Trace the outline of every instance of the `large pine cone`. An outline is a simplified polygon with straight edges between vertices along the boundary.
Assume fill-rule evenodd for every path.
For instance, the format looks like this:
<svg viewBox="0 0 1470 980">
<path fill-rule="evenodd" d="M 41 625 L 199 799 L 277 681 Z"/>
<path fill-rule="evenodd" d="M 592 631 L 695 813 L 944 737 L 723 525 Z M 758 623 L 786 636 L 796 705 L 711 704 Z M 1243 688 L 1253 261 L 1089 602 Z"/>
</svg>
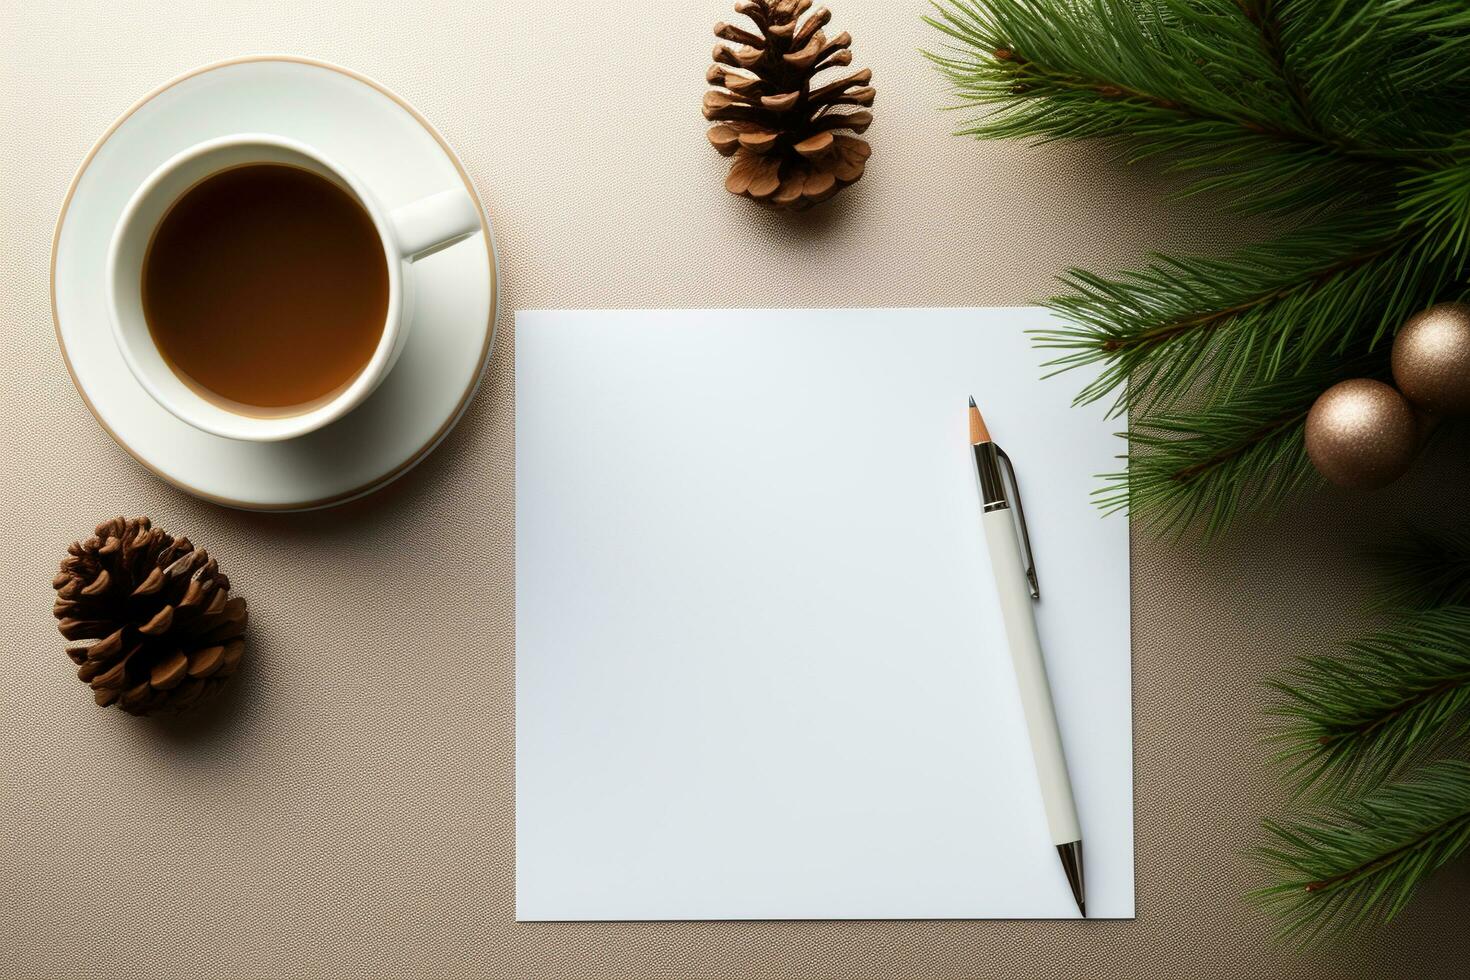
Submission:
<svg viewBox="0 0 1470 980">
<path fill-rule="evenodd" d="M 813 79 L 822 69 L 851 63 L 850 36 L 846 32 L 829 39 L 821 30 L 831 18 L 828 9 L 820 8 L 801 21 L 812 0 L 739 0 L 734 9 L 754 22 L 758 35 L 725 23 L 716 24 L 715 36 L 742 46 L 735 49 L 717 43 L 706 79 L 716 88 L 704 94 L 703 111 L 705 118 L 721 123 L 708 130 L 708 139 L 722 155 L 735 157 L 725 184 L 729 191 L 781 209 L 802 210 L 827 199 L 862 176 L 871 149 L 865 140 L 834 131 L 866 132 L 873 115 L 864 108 L 846 113 L 839 106 L 871 107 L 876 90 L 868 84 L 872 71 L 865 69 L 814 88 Z"/>
<path fill-rule="evenodd" d="M 61 634 L 70 642 L 65 651 L 79 667 L 78 677 L 91 685 L 98 705 L 118 704 L 123 710 L 140 715 L 186 707 L 217 690 L 235 670 L 243 652 L 247 612 L 244 598 L 229 596 L 229 580 L 204 550 L 196 550 L 186 538 L 176 538 L 151 525 L 147 517 L 128 519 L 119 517 L 97 526 L 95 536 L 71 545 L 53 584 L 58 594 L 54 609 Z"/>
</svg>

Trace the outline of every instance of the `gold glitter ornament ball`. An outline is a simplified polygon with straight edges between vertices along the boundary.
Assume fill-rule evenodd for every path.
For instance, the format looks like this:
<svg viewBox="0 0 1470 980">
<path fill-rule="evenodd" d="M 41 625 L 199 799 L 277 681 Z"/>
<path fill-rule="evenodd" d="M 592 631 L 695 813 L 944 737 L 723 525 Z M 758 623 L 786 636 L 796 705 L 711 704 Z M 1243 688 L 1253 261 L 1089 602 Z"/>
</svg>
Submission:
<svg viewBox="0 0 1470 980">
<path fill-rule="evenodd" d="M 1419 426 L 1413 410 L 1403 396 L 1392 386 L 1372 379 L 1353 379 L 1338 383 L 1319 396 L 1310 411 L 1305 426 L 1306 451 L 1317 470 L 1332 483 L 1345 488 L 1370 489 L 1387 485 L 1406 472 L 1419 448 Z"/>
<path fill-rule="evenodd" d="M 1392 350 L 1392 372 L 1399 390 L 1418 408 L 1437 415 L 1470 415 L 1470 304 L 1450 302 L 1436 305 L 1414 316 L 1401 327 L 1395 338 Z"/>
</svg>

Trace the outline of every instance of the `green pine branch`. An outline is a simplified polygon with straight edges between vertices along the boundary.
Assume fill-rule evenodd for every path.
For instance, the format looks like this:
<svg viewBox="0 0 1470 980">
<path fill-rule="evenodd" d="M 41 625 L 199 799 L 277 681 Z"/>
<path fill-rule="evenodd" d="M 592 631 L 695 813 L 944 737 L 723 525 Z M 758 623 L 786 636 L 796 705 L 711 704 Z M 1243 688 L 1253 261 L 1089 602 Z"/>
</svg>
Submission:
<svg viewBox="0 0 1470 980">
<path fill-rule="evenodd" d="M 1301 425 L 1312 399 L 1349 364 L 1366 363 L 1369 376 L 1386 374 L 1387 339 L 1409 315 L 1435 302 L 1464 296 L 1470 228 L 1470 13 L 1460 0 L 943 0 L 928 20 L 946 43 L 927 55 L 952 84 L 957 108 L 972 114 L 959 133 L 985 139 L 1098 140 L 1116 148 L 1125 163 L 1152 158 L 1185 177 L 1182 194 L 1200 194 L 1242 213 L 1270 212 L 1287 218 L 1288 233 L 1223 257 L 1157 256 L 1143 268 L 1106 275 L 1075 269 L 1062 279 L 1066 292 L 1050 302 L 1064 324 L 1037 336 L 1058 371 L 1090 364 L 1099 372 L 1079 400 L 1111 399 L 1131 416 L 1129 466 L 1098 497 L 1167 528 L 1195 521 L 1216 532 L 1249 507 L 1270 505 L 1310 481 L 1301 449 Z"/>
<path fill-rule="evenodd" d="M 1375 923 L 1387 923 L 1403 910 L 1425 877 L 1470 849 L 1470 762 L 1444 760 L 1423 767 L 1409 778 L 1385 786 L 1358 799 L 1279 821 L 1264 824 L 1271 841 L 1257 850 L 1257 858 L 1279 881 L 1251 894 L 1253 899 L 1281 918 L 1280 935 L 1303 944 Z"/>
<path fill-rule="evenodd" d="M 1270 740 L 1279 747 L 1277 757 L 1302 790 L 1315 785 L 1328 793 L 1372 788 L 1414 762 L 1444 749 L 1470 733 L 1470 538 L 1451 534 L 1434 535 L 1407 532 L 1377 557 L 1385 575 L 1369 607 L 1394 614 L 1386 624 L 1344 644 L 1340 654 L 1302 656 L 1266 685 L 1278 696 L 1267 714 L 1274 722 Z"/>
<path fill-rule="evenodd" d="M 1314 80 L 1313 99 L 1321 111 L 1352 136 L 1383 146 L 1408 140 L 1409 144 L 1434 149 L 1447 133 L 1434 125 L 1466 97 L 1470 74 L 1470 11 L 1461 0 L 1371 0 L 1346 4 L 1340 0 L 1286 0 L 1278 3 L 1287 31 L 1290 51 L 1300 73 Z M 1414 96 L 1393 101 L 1390 96 L 1396 91 Z"/>
<path fill-rule="evenodd" d="M 1292 107 L 1304 127 L 1316 134 L 1325 131 L 1317 111 L 1311 102 L 1302 75 L 1296 70 L 1287 54 L 1285 27 L 1281 14 L 1281 5 L 1274 0 L 1238 0 L 1238 4 L 1259 35 L 1262 48 L 1270 62 L 1273 74 L 1281 79 L 1291 99 Z"/>
<path fill-rule="evenodd" d="M 1397 538 L 1393 544 L 1380 548 L 1376 557 L 1384 576 L 1384 583 L 1374 601 L 1374 607 L 1381 611 L 1429 609 L 1446 605 L 1470 605 L 1470 534 L 1440 531 L 1435 534 L 1409 530 Z"/>
<path fill-rule="evenodd" d="M 1470 136 L 1459 138 L 1453 150 L 1457 162 L 1445 165 L 1411 169 L 1400 185 L 1401 197 L 1398 208 L 1401 218 L 1400 228 L 1405 233 L 1411 233 L 1417 228 L 1432 250 L 1453 260 L 1454 256 L 1464 256 L 1470 240 Z M 1466 104 L 1470 104 L 1468 91 Z"/>
<path fill-rule="evenodd" d="M 1257 511 L 1270 511 L 1301 488 L 1321 483 L 1306 454 L 1300 426 L 1317 391 L 1367 368 L 1361 360 L 1344 364 L 1320 366 L 1298 377 L 1249 385 L 1249 396 L 1226 403 L 1177 411 L 1155 408 L 1135 410 L 1127 438 L 1126 468 L 1107 475 L 1092 496 L 1104 512 L 1127 511 L 1148 514 L 1155 531 L 1176 535 L 1188 528 L 1200 528 L 1208 538 L 1228 528 L 1246 499 Z M 1249 495 L 1234 491 L 1248 487 Z"/>
<path fill-rule="evenodd" d="M 1272 741 L 1282 746 L 1277 756 L 1301 789 L 1317 784 L 1330 793 L 1373 786 L 1470 733 L 1470 606 L 1449 606 L 1403 614 L 1380 629 L 1346 643 L 1342 655 L 1306 655 L 1267 685 L 1280 699 L 1267 713 L 1278 722 Z"/>
<path fill-rule="evenodd" d="M 1072 291 L 1050 301 L 1068 325 L 1036 334 L 1038 346 L 1062 351 L 1052 363 L 1060 369 L 1101 362 L 1099 378 L 1083 388 L 1078 400 L 1090 401 L 1121 392 L 1118 407 L 1138 408 L 1167 403 L 1204 390 L 1215 403 L 1237 401 L 1246 383 L 1299 375 L 1324 356 L 1343 358 L 1371 350 L 1400 323 L 1441 293 L 1452 272 L 1444 255 L 1425 249 L 1418 237 L 1393 232 L 1397 220 L 1382 213 L 1367 213 L 1309 227 L 1220 259 L 1157 257 L 1148 267 L 1109 278 L 1076 269 L 1062 279 Z"/>
<path fill-rule="evenodd" d="M 1277 882 L 1253 894 L 1267 908 L 1280 916 L 1282 933 L 1304 942 L 1393 918 L 1430 874 L 1465 851 L 1470 837 L 1470 763 L 1464 759 L 1470 727 L 1470 536 L 1406 532 L 1378 556 L 1386 574 L 1369 607 L 1394 612 L 1393 618 L 1331 655 L 1305 655 L 1267 684 L 1279 697 L 1267 711 L 1280 761 L 1299 791 L 1314 790 L 1318 804 L 1286 821 L 1265 822 L 1271 842 L 1256 854 Z"/>
<path fill-rule="evenodd" d="M 1122 0 L 950 0 L 925 19 L 951 41 L 943 49 L 925 53 L 951 82 L 961 108 L 999 108 L 968 122 L 959 133 L 990 139 L 1104 139 L 1116 143 L 1128 162 L 1163 156 L 1173 171 L 1197 174 L 1186 193 L 1213 189 L 1233 191 L 1232 206 L 1268 210 L 1335 203 L 1357 196 L 1364 184 L 1389 177 L 1406 152 L 1396 145 L 1368 145 L 1323 129 L 1304 105 L 1306 85 L 1297 74 L 1282 74 L 1285 52 L 1275 10 L 1256 20 L 1234 0 L 1158 0 L 1149 4 Z"/>
</svg>

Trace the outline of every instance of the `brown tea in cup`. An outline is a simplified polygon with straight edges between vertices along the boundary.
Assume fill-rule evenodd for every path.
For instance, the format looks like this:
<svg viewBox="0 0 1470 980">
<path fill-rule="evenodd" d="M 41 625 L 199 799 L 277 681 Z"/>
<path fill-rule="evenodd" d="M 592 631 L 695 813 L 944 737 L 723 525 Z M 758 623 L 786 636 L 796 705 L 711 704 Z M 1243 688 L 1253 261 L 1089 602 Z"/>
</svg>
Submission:
<svg viewBox="0 0 1470 980">
<path fill-rule="evenodd" d="M 382 240 L 370 215 L 346 189 L 316 173 L 283 163 L 241 165 L 207 176 L 182 195 L 158 223 L 142 266 L 141 300 L 144 316 L 154 344 L 177 376 L 200 395 L 236 413 L 266 416 L 289 415 L 311 410 L 340 394 L 370 362 L 382 339 L 389 303 L 389 278 Z"/>
</svg>

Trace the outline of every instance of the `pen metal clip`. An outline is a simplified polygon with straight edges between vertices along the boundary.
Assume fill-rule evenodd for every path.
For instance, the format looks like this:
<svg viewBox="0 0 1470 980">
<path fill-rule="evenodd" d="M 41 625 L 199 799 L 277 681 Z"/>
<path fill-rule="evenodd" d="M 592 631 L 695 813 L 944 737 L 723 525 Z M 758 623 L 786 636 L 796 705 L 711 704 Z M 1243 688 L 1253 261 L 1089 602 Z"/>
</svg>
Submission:
<svg viewBox="0 0 1470 980">
<path fill-rule="evenodd" d="M 1025 571 L 1032 598 L 1036 600 L 1040 598 L 1038 578 L 1027 527 L 1021 495 L 1014 467 L 1010 458 L 1001 447 L 995 446 L 996 452 L 1004 467 L 1004 477 L 1008 482 L 1015 504 L 1014 509 L 1024 552 Z"/>
</svg>

